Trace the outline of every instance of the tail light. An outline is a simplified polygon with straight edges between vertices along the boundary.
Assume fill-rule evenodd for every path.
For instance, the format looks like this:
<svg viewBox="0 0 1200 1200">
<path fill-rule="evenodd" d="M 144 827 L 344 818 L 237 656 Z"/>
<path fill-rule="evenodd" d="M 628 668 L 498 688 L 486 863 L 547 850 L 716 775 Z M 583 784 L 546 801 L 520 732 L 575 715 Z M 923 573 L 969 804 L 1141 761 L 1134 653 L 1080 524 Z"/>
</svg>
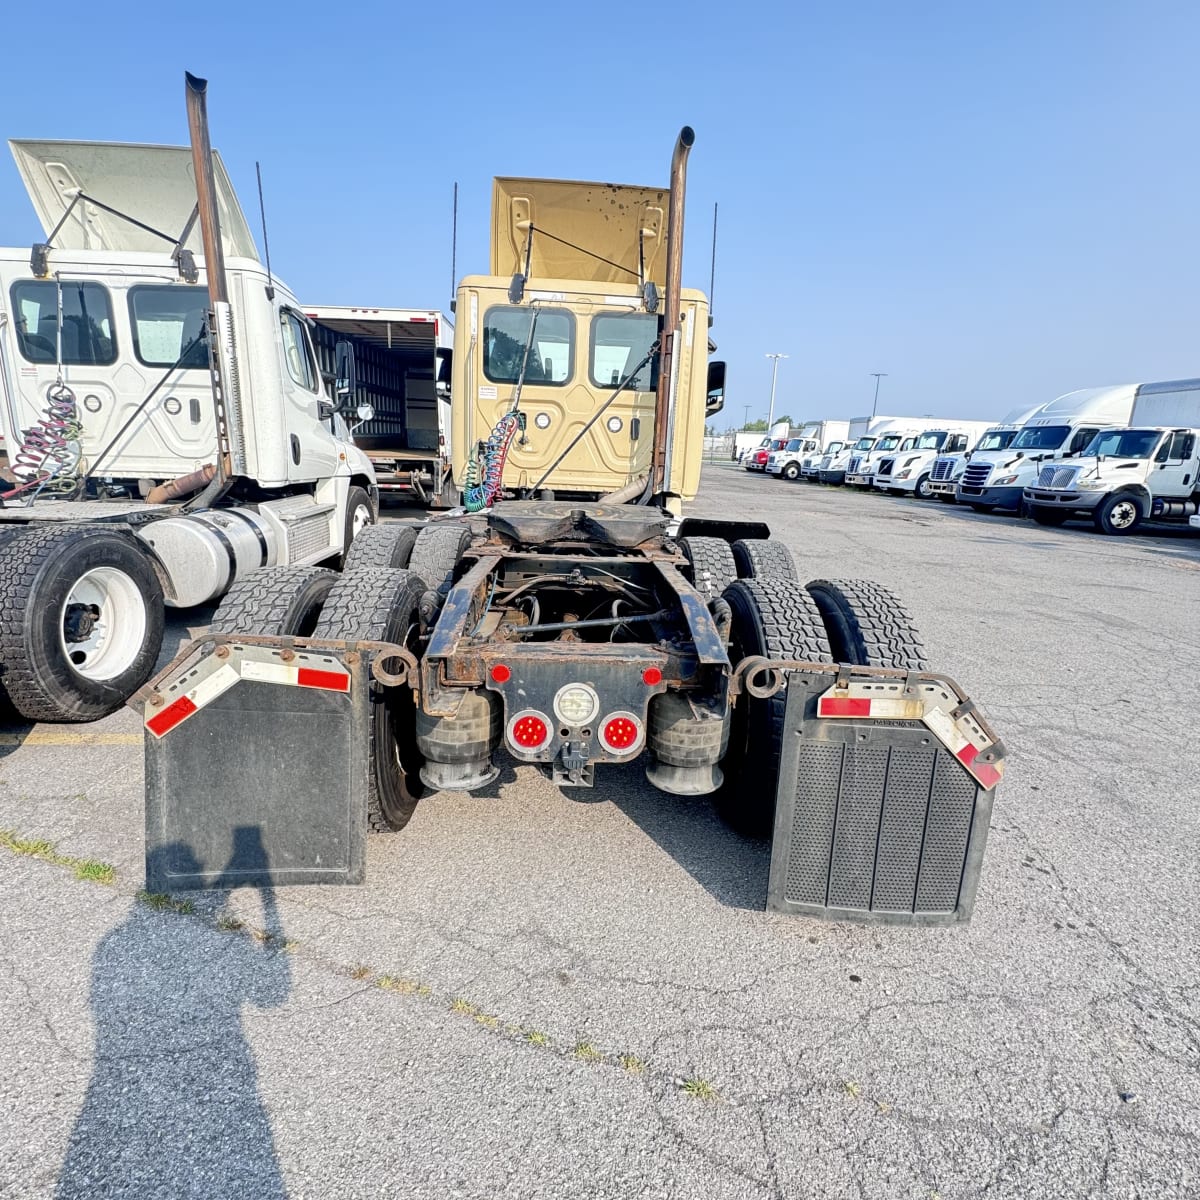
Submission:
<svg viewBox="0 0 1200 1200">
<path fill-rule="evenodd" d="M 600 732 L 601 740 L 607 752 L 618 755 L 632 755 L 642 748 L 645 738 L 644 724 L 637 716 L 629 712 L 615 712 L 605 717 Z"/>
<path fill-rule="evenodd" d="M 536 751 L 545 745 L 549 739 L 550 731 L 548 719 L 545 715 L 534 710 L 525 710 L 516 714 L 509 722 L 507 732 L 509 742 L 519 751 Z"/>
</svg>

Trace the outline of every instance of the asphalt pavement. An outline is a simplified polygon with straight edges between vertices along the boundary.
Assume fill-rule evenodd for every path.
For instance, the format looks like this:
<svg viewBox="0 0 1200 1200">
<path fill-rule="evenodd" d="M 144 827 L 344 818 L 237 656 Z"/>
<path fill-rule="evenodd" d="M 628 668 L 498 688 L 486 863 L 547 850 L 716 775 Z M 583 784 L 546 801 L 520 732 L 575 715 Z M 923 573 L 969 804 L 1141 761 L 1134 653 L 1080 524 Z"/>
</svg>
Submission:
<svg viewBox="0 0 1200 1200">
<path fill-rule="evenodd" d="M 880 1200 L 1183 1198 L 1200 1194 L 1200 874 L 1196 862 L 1200 793 L 1193 762 L 1196 680 L 1200 678 L 1200 538 L 1168 528 L 1121 540 L 927 503 L 782 482 L 717 463 L 707 465 L 693 514 L 765 520 L 794 553 L 804 578 L 873 578 L 892 587 L 911 607 L 936 667 L 959 681 L 1008 745 L 973 923 L 957 929 L 867 928 L 764 913 L 768 848 L 726 830 L 705 801 L 658 794 L 634 766 L 598 770 L 595 791 L 562 793 L 529 767 L 516 767 L 485 795 L 440 794 L 424 799 L 405 832 L 370 839 L 367 886 L 142 899 L 142 773 L 139 719 L 130 710 L 88 727 L 25 726 L 0 719 L 0 1073 L 0 1197 L 859 1197 Z M 206 619 L 203 611 L 172 620 L 170 649 Z"/>
</svg>

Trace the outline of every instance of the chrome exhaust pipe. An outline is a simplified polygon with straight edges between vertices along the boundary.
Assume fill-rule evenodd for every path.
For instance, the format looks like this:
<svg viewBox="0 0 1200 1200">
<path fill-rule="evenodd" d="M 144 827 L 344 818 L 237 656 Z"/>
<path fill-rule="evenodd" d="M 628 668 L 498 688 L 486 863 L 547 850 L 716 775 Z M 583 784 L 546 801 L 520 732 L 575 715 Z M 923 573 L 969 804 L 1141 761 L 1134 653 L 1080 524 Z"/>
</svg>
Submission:
<svg viewBox="0 0 1200 1200">
<path fill-rule="evenodd" d="M 650 475 L 646 496 L 647 501 L 666 492 L 669 484 L 667 473 L 670 393 L 680 315 L 684 217 L 687 159 L 696 136 L 691 126 L 684 126 L 678 137 L 671 160 L 667 237 L 665 291 L 663 306 L 659 377 L 657 386 Z"/>
</svg>

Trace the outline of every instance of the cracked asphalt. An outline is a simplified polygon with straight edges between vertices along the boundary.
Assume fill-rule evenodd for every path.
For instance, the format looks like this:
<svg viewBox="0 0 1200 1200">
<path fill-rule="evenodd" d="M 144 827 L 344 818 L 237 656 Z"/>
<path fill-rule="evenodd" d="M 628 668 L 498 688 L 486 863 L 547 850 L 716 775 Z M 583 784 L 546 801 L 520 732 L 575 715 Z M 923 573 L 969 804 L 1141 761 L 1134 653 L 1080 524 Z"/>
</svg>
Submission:
<svg viewBox="0 0 1200 1200">
<path fill-rule="evenodd" d="M 764 913 L 768 850 L 723 828 L 705 802 L 655 793 L 635 766 L 605 770 L 594 792 L 568 796 L 522 766 L 485 797 L 443 793 L 422 801 L 407 831 L 369 841 L 367 886 L 198 895 L 190 912 L 141 903 L 142 776 L 137 717 L 126 711 L 88 729 L 79 744 L 0 718 L 0 828 L 54 843 L 59 854 L 114 864 L 113 885 L 80 881 L 71 868 L 0 847 L 0 1197 L 858 1197 L 883 1200 L 1195 1197 L 1200 1191 L 1200 875 L 1196 863 L 1200 792 L 1191 755 L 1200 649 L 1200 540 L 1176 529 L 1107 540 L 1082 527 L 1054 530 L 941 505 L 793 485 L 711 463 L 694 514 L 765 519 L 795 553 L 804 578 L 872 577 L 894 588 L 913 610 L 935 666 L 961 682 L 1006 740 L 1011 762 L 998 796 L 973 923 L 961 929 L 860 928 Z"/>
</svg>

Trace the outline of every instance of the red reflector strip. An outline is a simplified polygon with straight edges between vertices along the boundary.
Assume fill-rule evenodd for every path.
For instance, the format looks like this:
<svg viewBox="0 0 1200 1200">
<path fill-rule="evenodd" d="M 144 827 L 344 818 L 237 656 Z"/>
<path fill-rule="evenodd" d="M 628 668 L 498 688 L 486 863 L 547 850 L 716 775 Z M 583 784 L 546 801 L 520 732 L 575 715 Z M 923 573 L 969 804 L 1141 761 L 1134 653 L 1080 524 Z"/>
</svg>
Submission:
<svg viewBox="0 0 1200 1200">
<path fill-rule="evenodd" d="M 1001 772 L 989 763 L 975 763 L 980 749 L 969 743 L 957 752 L 956 756 L 965 766 L 969 768 L 983 787 L 989 789 L 995 786 L 1001 779 Z"/>
<path fill-rule="evenodd" d="M 348 692 L 350 688 L 350 678 L 348 674 L 301 667 L 297 674 L 297 682 L 299 686 L 344 692 Z"/>
<path fill-rule="evenodd" d="M 145 723 L 147 727 L 156 736 L 161 737 L 182 721 L 197 711 L 197 706 L 188 696 L 182 696 Z"/>
<path fill-rule="evenodd" d="M 822 697 L 818 703 L 818 717 L 839 717 L 870 716 L 871 710 L 871 700 L 863 698 L 831 697 Z"/>
</svg>

